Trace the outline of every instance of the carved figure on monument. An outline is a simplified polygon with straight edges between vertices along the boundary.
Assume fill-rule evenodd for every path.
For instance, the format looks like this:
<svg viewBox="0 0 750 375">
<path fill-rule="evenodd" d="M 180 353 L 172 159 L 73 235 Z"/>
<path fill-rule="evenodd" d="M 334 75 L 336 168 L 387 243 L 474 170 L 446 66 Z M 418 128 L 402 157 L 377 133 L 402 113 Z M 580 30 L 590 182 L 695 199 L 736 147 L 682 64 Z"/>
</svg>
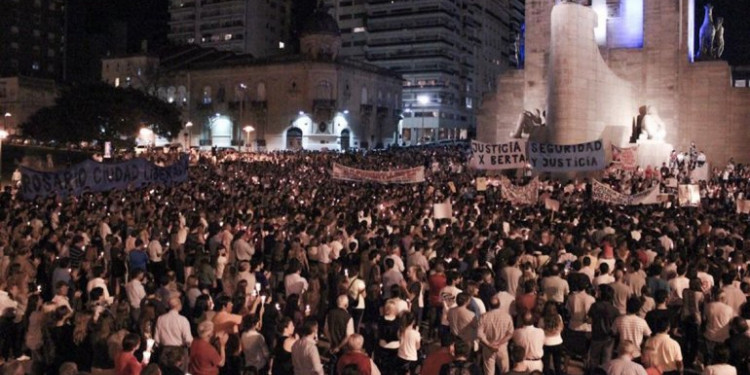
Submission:
<svg viewBox="0 0 750 375">
<path fill-rule="evenodd" d="M 724 30 L 723 23 L 724 19 L 722 17 L 718 17 L 716 21 L 715 29 L 715 33 L 713 43 L 713 48 L 712 57 L 715 59 L 720 59 L 723 53 L 724 49 Z"/>
<path fill-rule="evenodd" d="M 715 29 L 712 14 L 713 5 L 707 3 L 704 7 L 705 9 L 704 20 L 699 33 L 699 38 L 700 48 L 698 54 L 698 58 L 706 60 L 711 58 L 713 53 L 713 46 L 715 34 Z"/>
<path fill-rule="evenodd" d="M 660 117 L 655 106 L 647 106 L 647 112 L 642 119 L 642 129 L 641 138 L 645 135 L 646 139 L 660 141 L 664 141 L 666 134 L 666 127 L 663 121 Z"/>
<path fill-rule="evenodd" d="M 516 129 L 510 134 L 510 137 L 516 139 L 521 139 L 524 135 L 530 136 L 534 130 L 542 127 L 546 127 L 546 111 L 541 111 L 536 108 L 536 113 L 529 111 L 524 111 L 519 117 Z"/>
</svg>

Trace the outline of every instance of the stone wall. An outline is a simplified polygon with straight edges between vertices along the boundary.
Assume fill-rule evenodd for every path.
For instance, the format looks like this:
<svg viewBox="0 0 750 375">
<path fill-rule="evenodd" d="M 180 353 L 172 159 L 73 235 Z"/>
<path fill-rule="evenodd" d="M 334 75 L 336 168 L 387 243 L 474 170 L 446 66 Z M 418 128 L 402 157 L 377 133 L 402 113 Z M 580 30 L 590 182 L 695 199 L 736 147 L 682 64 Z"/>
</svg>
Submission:
<svg viewBox="0 0 750 375">
<path fill-rule="evenodd" d="M 594 35 L 594 29 L 597 21 L 596 14 L 591 8 L 572 3 L 562 3 L 554 7 L 551 14 L 551 48 L 549 69 L 550 73 L 548 97 L 549 103 L 548 121 L 552 135 L 551 141 L 560 144 L 572 144 L 586 142 L 603 137 L 615 144 L 622 144 L 624 132 L 607 128 L 630 128 L 633 103 L 631 84 L 615 75 L 601 57 Z"/>
</svg>

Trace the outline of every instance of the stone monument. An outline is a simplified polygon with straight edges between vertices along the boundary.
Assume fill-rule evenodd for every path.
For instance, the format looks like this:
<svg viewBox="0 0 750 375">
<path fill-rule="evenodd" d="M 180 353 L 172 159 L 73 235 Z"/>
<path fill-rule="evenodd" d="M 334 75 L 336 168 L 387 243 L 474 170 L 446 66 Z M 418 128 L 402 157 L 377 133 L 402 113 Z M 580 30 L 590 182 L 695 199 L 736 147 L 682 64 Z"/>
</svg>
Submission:
<svg viewBox="0 0 750 375">
<path fill-rule="evenodd" d="M 704 58 L 696 59 L 698 30 L 703 26 L 693 21 L 700 8 L 698 0 L 661 1 L 657 0 L 593 0 L 591 7 L 572 2 L 555 2 L 548 0 L 527 0 L 525 10 L 526 29 L 523 37 L 524 63 L 522 69 L 510 69 L 498 77 L 497 92 L 486 97 L 478 113 L 477 140 L 490 143 L 506 141 L 518 128 L 520 115 L 528 108 L 547 108 L 547 125 L 545 129 L 546 141 L 561 144 L 582 143 L 602 138 L 607 145 L 627 146 L 631 142 L 665 150 L 671 143 L 676 150 L 687 149 L 691 140 L 696 140 L 708 159 L 721 164 L 733 156 L 740 162 L 750 162 L 747 146 L 750 142 L 750 135 L 745 126 L 750 114 L 750 89 L 731 86 L 731 70 L 727 63 L 712 57 L 723 54 L 723 22 L 718 19 L 713 23 L 711 6 L 706 8 L 703 37 Z M 652 138 L 629 137 L 638 126 L 633 120 L 634 109 L 644 104 L 660 108 Z M 663 159 L 668 159 L 670 148 Z"/>
<path fill-rule="evenodd" d="M 713 7 L 710 3 L 704 6 L 704 19 L 699 32 L 699 52 L 696 58 L 703 59 L 708 59 L 712 58 L 713 52 L 713 47 L 715 31 L 712 13 Z"/>
</svg>

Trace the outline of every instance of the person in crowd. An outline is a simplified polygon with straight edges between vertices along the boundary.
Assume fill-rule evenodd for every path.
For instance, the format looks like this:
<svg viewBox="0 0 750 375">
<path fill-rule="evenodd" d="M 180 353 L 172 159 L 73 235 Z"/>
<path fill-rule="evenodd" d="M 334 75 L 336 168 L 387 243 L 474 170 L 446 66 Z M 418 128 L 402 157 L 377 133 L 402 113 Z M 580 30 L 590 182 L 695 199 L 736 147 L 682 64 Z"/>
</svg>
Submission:
<svg viewBox="0 0 750 375">
<path fill-rule="evenodd" d="M 459 339 L 453 344 L 452 349 L 453 360 L 449 363 L 443 365 L 440 370 L 440 375 L 456 375 L 460 374 L 473 375 L 480 375 L 481 371 L 480 366 L 468 359 L 472 350 L 470 345 Z"/>
<path fill-rule="evenodd" d="M 678 203 L 625 206 L 610 203 L 597 187 L 599 182 L 626 196 L 658 188 L 662 194 L 677 193 L 663 178 L 689 181 L 686 170 L 661 171 L 608 169 L 597 179 L 564 180 L 542 176 L 529 186 L 561 204 L 552 217 L 541 205 L 523 204 L 493 185 L 525 185 L 532 180 L 525 175 L 509 182 L 464 167 L 470 148 L 460 144 L 356 152 L 236 153 L 191 151 L 186 182 L 22 199 L 23 186 L 2 191 L 0 199 L 0 354 L 10 366 L 22 355 L 30 356 L 29 374 L 58 374 L 63 363 L 94 373 L 141 364 L 141 373 L 261 373 L 282 374 L 320 372 L 312 352 L 332 348 L 339 357 L 358 351 L 355 332 L 363 332 L 362 350 L 380 365 L 370 367 L 372 373 L 439 373 L 441 365 L 453 360 L 447 350 L 417 339 L 422 316 L 427 320 L 426 339 L 446 339 L 458 332 L 472 362 L 485 368 L 485 373 L 537 371 L 561 372 L 554 358 L 559 337 L 572 357 L 590 352 L 590 371 L 605 371 L 598 366 L 633 367 L 626 362 L 640 359 L 647 372 L 687 369 L 731 365 L 741 374 L 747 374 L 748 258 L 746 214 L 737 213 L 748 195 L 749 165 L 733 162 L 698 184 L 701 197 L 700 209 L 678 207 Z M 328 173 L 333 163 L 376 172 L 427 166 L 424 184 L 373 184 L 336 180 Z M 180 159 L 178 153 L 144 153 L 145 158 L 164 167 Z M 432 203 L 451 201 L 452 219 L 435 219 Z M 508 361 L 508 337 L 521 344 L 519 361 Z M 136 334 L 140 345 L 122 352 L 126 335 Z M 361 371 L 354 363 L 339 368 L 332 362 L 327 370 Z M 320 343 L 313 331 L 308 319 L 323 325 Z M 491 182 L 486 190 L 476 191 L 479 177 Z M 558 337 L 561 316 L 569 331 Z M 730 361 L 723 360 L 722 345 L 729 347 Z M 415 359 L 427 355 L 421 369 Z M 307 365 L 295 368 L 295 358 Z"/>
<path fill-rule="evenodd" d="M 512 339 L 514 344 L 525 349 L 524 361 L 527 368 L 531 371 L 535 370 L 544 371 L 543 363 L 545 335 L 544 329 L 535 327 L 536 320 L 534 316 L 531 312 L 526 312 L 522 318 L 522 326 L 518 328 L 514 331 Z"/>
<path fill-rule="evenodd" d="M 508 342 L 512 339 L 514 330 L 513 320 L 509 313 L 501 308 L 501 303 L 500 299 L 497 295 L 492 297 L 489 301 L 490 310 L 479 318 L 477 330 L 477 336 L 481 349 L 483 364 L 483 370 L 485 375 L 494 375 L 498 368 L 500 374 L 508 372 L 510 368 L 510 364 L 508 350 Z"/>
<path fill-rule="evenodd" d="M 324 370 L 316 344 L 318 331 L 318 322 L 313 318 L 307 318 L 299 330 L 299 334 L 300 338 L 292 345 L 291 357 L 294 371 L 294 375 L 324 375 Z"/>
<path fill-rule="evenodd" d="M 646 371 L 641 364 L 635 362 L 633 356 L 635 351 L 638 350 L 636 345 L 632 342 L 628 340 L 624 340 L 619 343 L 617 351 L 619 356 L 616 358 L 609 361 L 602 367 L 606 372 L 607 375 L 646 375 Z"/>
</svg>

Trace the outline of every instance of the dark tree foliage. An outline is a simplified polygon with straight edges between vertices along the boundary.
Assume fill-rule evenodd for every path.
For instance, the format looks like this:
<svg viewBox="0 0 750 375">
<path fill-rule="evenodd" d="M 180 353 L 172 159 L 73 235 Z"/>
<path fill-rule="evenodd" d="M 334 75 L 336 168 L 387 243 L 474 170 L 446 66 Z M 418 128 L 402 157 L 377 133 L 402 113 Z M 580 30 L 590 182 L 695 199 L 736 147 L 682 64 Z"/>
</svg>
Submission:
<svg viewBox="0 0 750 375">
<path fill-rule="evenodd" d="M 39 110 L 21 125 L 24 134 L 33 138 L 44 141 L 55 140 L 59 142 L 102 141 L 116 141 L 135 138 L 142 127 L 148 127 L 161 136 L 171 138 L 179 134 L 182 126 L 179 109 L 172 105 L 132 88 L 117 88 L 104 84 L 97 83 L 88 85 L 79 85 L 64 89 L 53 106 Z"/>
</svg>

